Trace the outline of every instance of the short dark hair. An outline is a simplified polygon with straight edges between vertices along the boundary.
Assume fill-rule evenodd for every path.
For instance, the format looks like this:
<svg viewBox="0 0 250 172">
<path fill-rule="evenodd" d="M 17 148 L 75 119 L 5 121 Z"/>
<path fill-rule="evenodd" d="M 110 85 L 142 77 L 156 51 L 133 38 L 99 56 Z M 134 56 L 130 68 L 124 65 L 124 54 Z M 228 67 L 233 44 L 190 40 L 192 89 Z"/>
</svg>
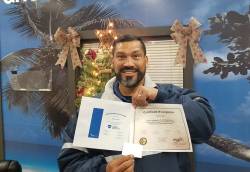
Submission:
<svg viewBox="0 0 250 172">
<path fill-rule="evenodd" d="M 123 35 L 118 38 L 119 39 L 114 40 L 113 45 L 112 54 L 114 55 L 115 50 L 117 43 L 123 42 L 138 41 L 141 43 L 141 46 L 143 50 L 145 56 L 146 54 L 146 48 L 145 44 L 141 38 L 130 34 L 125 34 L 127 35 Z"/>
</svg>

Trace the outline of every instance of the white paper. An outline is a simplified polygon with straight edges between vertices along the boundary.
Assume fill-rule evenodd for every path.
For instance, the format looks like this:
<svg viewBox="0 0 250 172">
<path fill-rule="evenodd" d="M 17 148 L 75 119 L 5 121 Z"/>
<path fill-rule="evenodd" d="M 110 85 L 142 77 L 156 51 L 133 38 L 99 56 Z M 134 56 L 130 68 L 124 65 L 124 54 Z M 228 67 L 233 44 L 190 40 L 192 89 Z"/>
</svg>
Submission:
<svg viewBox="0 0 250 172">
<path fill-rule="evenodd" d="M 73 143 L 74 146 L 78 146 L 90 148 L 94 148 L 112 150 L 121 151 L 124 143 L 129 141 L 130 124 L 133 123 L 131 115 L 133 115 L 133 107 L 128 103 L 119 102 L 115 101 L 104 100 L 95 98 L 83 97 L 81 103 L 74 140 Z M 91 122 L 93 115 L 93 109 L 103 109 L 101 122 L 98 136 L 91 136 Z M 95 124 L 92 125 L 96 128 Z"/>
<path fill-rule="evenodd" d="M 141 158 L 142 156 L 143 146 L 138 144 L 128 143 L 124 143 L 122 153 L 122 155 L 134 155 L 134 157 Z"/>
</svg>

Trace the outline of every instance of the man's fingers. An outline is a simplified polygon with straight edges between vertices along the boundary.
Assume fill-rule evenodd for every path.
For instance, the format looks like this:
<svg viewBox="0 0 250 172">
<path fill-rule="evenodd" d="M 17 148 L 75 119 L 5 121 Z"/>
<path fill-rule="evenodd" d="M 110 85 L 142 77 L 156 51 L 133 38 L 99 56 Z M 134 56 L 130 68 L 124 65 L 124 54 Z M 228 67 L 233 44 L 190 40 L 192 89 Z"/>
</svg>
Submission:
<svg viewBox="0 0 250 172">
<path fill-rule="evenodd" d="M 135 106 L 147 106 L 148 104 L 148 103 L 145 96 L 143 95 L 139 96 L 141 97 L 135 96 L 133 96 L 132 99 L 132 104 Z"/>
<path fill-rule="evenodd" d="M 140 98 L 144 95 L 143 90 L 139 89 L 136 93 L 136 97 Z"/>
<path fill-rule="evenodd" d="M 133 165 L 126 169 L 124 172 L 134 172 L 134 163 Z"/>
<path fill-rule="evenodd" d="M 107 164 L 106 168 L 106 172 L 122 172 L 124 171 L 131 166 L 131 162 L 133 165 L 133 156 L 127 155 L 129 156 L 122 156 L 111 161 Z"/>
<path fill-rule="evenodd" d="M 132 97 L 132 103 L 135 107 L 138 106 L 147 106 L 148 104 L 148 100 L 147 102 L 148 96 L 147 90 L 144 86 L 140 86 L 136 91 Z"/>
<path fill-rule="evenodd" d="M 129 156 L 122 156 L 118 158 L 113 161 L 115 163 L 113 164 L 119 165 L 123 164 L 122 163 L 131 159 L 131 156 L 127 155 Z"/>
<path fill-rule="evenodd" d="M 134 165 L 134 159 L 130 158 L 132 159 L 130 159 L 126 161 L 121 164 L 120 165 L 117 170 L 117 171 L 121 171 L 122 172 L 130 168 Z"/>
</svg>

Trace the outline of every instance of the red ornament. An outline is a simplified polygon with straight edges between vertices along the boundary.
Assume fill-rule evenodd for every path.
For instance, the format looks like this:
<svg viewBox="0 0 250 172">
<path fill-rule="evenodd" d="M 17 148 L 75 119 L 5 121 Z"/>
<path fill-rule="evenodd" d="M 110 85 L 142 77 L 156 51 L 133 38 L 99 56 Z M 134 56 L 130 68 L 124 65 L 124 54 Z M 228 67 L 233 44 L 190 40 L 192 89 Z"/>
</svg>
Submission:
<svg viewBox="0 0 250 172">
<path fill-rule="evenodd" d="M 78 96 L 76 97 L 80 97 L 84 95 L 84 88 L 78 88 L 77 91 L 76 95 Z"/>
<path fill-rule="evenodd" d="M 97 55 L 95 51 L 91 49 L 89 49 L 85 54 L 85 56 L 89 58 L 90 59 L 95 60 Z"/>
</svg>

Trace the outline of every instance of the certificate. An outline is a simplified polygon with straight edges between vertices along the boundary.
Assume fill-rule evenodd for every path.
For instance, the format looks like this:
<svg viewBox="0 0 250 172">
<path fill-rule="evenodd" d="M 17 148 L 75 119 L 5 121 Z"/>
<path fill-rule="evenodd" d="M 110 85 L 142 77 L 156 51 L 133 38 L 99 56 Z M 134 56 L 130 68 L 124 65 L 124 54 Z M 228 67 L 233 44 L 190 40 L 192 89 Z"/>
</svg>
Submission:
<svg viewBox="0 0 250 172">
<path fill-rule="evenodd" d="M 83 97 L 81 103 L 77 123 L 75 134 L 73 142 L 73 146 L 77 146 L 89 148 L 100 149 L 112 150 L 121 151 L 124 143 L 129 141 L 130 129 L 134 127 L 128 125 L 132 125 L 133 123 L 132 113 L 134 110 L 131 104 L 122 102 L 105 100 L 101 99 L 87 97 Z"/>
<path fill-rule="evenodd" d="M 192 152 L 192 146 L 189 132 L 185 116 L 182 105 L 176 104 L 150 104 L 146 107 L 140 108 L 135 109 L 135 121 L 134 134 L 134 138 L 133 142 L 143 145 L 143 150 L 146 151 L 174 152 Z"/>
<path fill-rule="evenodd" d="M 192 152 L 192 146 L 188 127 L 182 105 L 178 104 L 150 104 L 145 107 L 139 107 L 135 108 L 129 103 L 86 97 L 83 97 L 81 103 L 73 144 L 73 146 L 80 147 L 121 151 L 124 143 L 131 143 L 143 145 L 143 151 L 177 152 Z"/>
</svg>

